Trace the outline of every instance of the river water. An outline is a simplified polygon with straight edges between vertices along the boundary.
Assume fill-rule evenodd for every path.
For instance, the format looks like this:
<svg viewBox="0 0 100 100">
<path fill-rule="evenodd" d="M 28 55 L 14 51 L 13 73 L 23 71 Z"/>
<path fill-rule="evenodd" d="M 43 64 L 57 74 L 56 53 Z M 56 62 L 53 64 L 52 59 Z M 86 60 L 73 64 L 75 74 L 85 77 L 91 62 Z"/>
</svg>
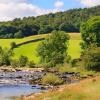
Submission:
<svg viewBox="0 0 100 100">
<path fill-rule="evenodd" d="M 15 97 L 18 96 L 16 97 L 23 95 L 28 95 L 32 93 L 37 93 L 41 91 L 40 89 L 36 87 L 37 88 L 32 88 L 32 86 L 28 84 L 21 84 L 19 85 L 0 85 L 0 100 L 12 100 L 11 97 Z"/>
<path fill-rule="evenodd" d="M 31 71 L 24 71 L 8 72 L 2 72 L 1 70 L 0 75 L 0 100 L 12 100 L 11 97 L 19 97 L 23 95 L 28 95 L 32 93 L 37 93 L 42 91 L 41 88 L 43 89 L 41 86 L 37 85 L 31 85 L 30 86 L 29 81 L 33 79 L 38 80 L 42 78 L 46 73 L 47 72 L 43 72 L 35 71 L 37 72 Z M 70 80 L 70 78 L 72 75 L 76 75 L 72 73 L 64 73 L 66 74 L 62 74 L 63 79 L 64 77 L 65 83 L 75 83 L 80 81 L 78 80 Z M 77 75 L 79 76 L 78 73 Z"/>
<path fill-rule="evenodd" d="M 41 92 L 41 86 L 37 85 L 30 85 L 28 81 L 30 79 L 29 74 L 30 76 L 35 75 L 33 73 L 25 72 L 16 72 L 8 73 L 10 72 L 4 73 L 5 72 L 1 73 L 0 74 L 0 100 L 12 100 L 11 97 L 15 97 L 18 96 L 16 97 L 24 95 L 28 95 L 32 93 L 36 93 Z M 15 78 L 17 77 L 21 76 L 20 77 L 22 78 Z"/>
</svg>

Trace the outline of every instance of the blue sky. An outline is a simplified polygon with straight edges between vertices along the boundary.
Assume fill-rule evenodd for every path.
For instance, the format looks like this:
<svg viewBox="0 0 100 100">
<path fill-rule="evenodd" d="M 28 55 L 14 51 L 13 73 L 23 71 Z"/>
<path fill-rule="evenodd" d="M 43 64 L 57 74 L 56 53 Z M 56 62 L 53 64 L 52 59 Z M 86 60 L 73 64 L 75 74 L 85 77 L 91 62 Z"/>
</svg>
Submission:
<svg viewBox="0 0 100 100">
<path fill-rule="evenodd" d="M 100 5 L 100 0 L 0 0 L 0 21 L 4 21 L 13 20 L 15 18 L 21 18 L 31 16 L 35 16 L 51 13 L 55 13 L 60 11 L 64 11 L 69 9 L 78 8 L 91 7 L 95 6 Z"/>
<path fill-rule="evenodd" d="M 56 0 L 29 0 L 28 2 L 36 5 L 42 8 L 48 9 L 52 8 L 50 9 L 53 9 L 55 8 L 54 4 L 58 1 Z M 67 10 L 68 9 L 75 8 L 79 8 L 83 7 L 81 8 L 85 7 L 85 6 L 81 4 L 78 0 L 57 0 L 63 2 L 64 4 L 62 7 L 62 9 Z"/>
</svg>

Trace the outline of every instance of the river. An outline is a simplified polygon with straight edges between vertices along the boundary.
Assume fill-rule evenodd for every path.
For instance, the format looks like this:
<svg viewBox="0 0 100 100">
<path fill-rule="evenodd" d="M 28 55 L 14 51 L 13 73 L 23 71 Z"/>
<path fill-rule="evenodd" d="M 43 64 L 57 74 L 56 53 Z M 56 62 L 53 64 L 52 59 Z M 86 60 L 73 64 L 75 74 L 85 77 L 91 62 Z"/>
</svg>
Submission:
<svg viewBox="0 0 100 100">
<path fill-rule="evenodd" d="M 12 100 L 11 97 L 17 97 L 23 95 L 28 95 L 32 93 L 36 93 L 41 92 L 41 86 L 37 85 L 30 85 L 29 82 L 29 78 L 30 80 L 33 74 L 34 76 L 34 73 L 30 72 L 3 72 L 1 73 L 0 71 L 0 100 Z"/>
</svg>

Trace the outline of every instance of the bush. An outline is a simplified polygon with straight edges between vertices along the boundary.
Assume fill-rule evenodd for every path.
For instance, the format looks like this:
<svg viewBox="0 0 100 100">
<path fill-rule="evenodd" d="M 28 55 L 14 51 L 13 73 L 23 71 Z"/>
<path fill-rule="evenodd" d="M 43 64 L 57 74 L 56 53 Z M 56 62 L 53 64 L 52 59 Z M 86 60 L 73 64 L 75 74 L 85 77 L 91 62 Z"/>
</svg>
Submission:
<svg viewBox="0 0 100 100">
<path fill-rule="evenodd" d="M 13 60 L 11 61 L 11 65 L 14 69 L 15 68 L 19 67 L 19 61 L 17 60 Z"/>
<path fill-rule="evenodd" d="M 72 59 L 70 55 L 69 55 L 65 58 L 65 62 L 70 63 L 71 63 L 71 61 Z"/>
<path fill-rule="evenodd" d="M 11 57 L 12 59 L 13 54 L 12 50 L 6 49 L 8 48 L 2 49 L 4 48 L 0 47 L 0 65 L 10 65 Z"/>
<path fill-rule="evenodd" d="M 11 49 L 15 48 L 16 47 L 16 43 L 15 42 L 11 42 L 10 47 L 11 45 Z"/>
<path fill-rule="evenodd" d="M 86 69 L 91 70 L 100 71 L 100 47 L 96 47 L 98 48 L 90 48 L 84 51 L 82 55 L 82 60 Z"/>
<path fill-rule="evenodd" d="M 34 61 L 30 61 L 29 60 L 28 65 L 30 68 L 34 68 L 35 66 L 35 65 Z"/>
<path fill-rule="evenodd" d="M 43 84 L 56 85 L 62 84 L 63 82 L 59 77 L 51 73 L 49 73 L 43 77 L 42 82 Z"/>
<path fill-rule="evenodd" d="M 28 57 L 21 55 L 19 59 L 19 63 L 20 67 L 23 67 L 27 65 L 28 61 Z"/>
</svg>

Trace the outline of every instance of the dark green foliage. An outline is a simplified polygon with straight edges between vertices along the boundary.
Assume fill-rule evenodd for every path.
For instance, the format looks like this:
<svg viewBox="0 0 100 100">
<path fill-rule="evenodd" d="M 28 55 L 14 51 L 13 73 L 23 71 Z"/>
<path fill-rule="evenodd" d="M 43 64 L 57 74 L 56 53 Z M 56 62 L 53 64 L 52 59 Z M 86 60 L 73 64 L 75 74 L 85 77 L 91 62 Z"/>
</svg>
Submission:
<svg viewBox="0 0 100 100">
<path fill-rule="evenodd" d="M 80 44 L 82 45 L 82 48 L 86 48 L 90 46 L 91 44 L 95 44 L 96 46 L 100 46 L 100 16 L 95 16 L 97 17 L 94 17 L 88 20 L 86 23 L 82 24 L 81 28 L 82 38 L 84 42 L 85 43 Z"/>
<path fill-rule="evenodd" d="M 59 30 L 67 32 L 78 32 L 78 30 L 74 27 L 72 23 L 63 23 L 59 26 Z"/>
<path fill-rule="evenodd" d="M 41 43 L 38 47 L 37 52 L 38 52 L 38 56 L 40 56 L 42 64 L 43 63 L 47 63 L 48 66 L 55 66 L 56 64 L 63 63 L 66 56 L 67 56 L 66 52 L 68 45 L 69 35 L 65 34 L 65 32 L 61 31 L 53 31 L 49 37 L 42 42 Z"/>
<path fill-rule="evenodd" d="M 68 63 L 70 63 L 72 59 L 70 55 L 68 55 L 65 59 L 64 61 Z"/>
<path fill-rule="evenodd" d="M 30 61 L 29 60 L 28 65 L 30 68 L 34 68 L 35 66 L 35 65 L 34 61 Z"/>
<path fill-rule="evenodd" d="M 12 50 L 10 50 L 6 48 L 7 49 L 2 49 L 2 47 L 0 47 L 0 65 L 10 65 L 11 58 L 13 55 L 13 54 Z"/>
<path fill-rule="evenodd" d="M 54 29 L 50 26 L 48 25 L 43 27 L 39 30 L 38 34 L 42 34 L 51 33 L 53 30 Z"/>
<path fill-rule="evenodd" d="M 16 47 L 16 43 L 15 42 L 11 42 L 10 47 L 11 45 L 11 49 L 14 49 Z"/>
<path fill-rule="evenodd" d="M 25 67 L 26 66 L 28 62 L 28 58 L 25 56 L 21 55 L 19 59 L 19 66 L 21 67 Z"/>
<path fill-rule="evenodd" d="M 0 38 L 20 38 L 28 36 L 40 34 L 44 34 L 52 32 L 52 30 L 61 30 L 67 32 L 79 32 L 80 30 L 80 25 L 82 22 L 86 22 L 89 18 L 93 16 L 97 16 L 100 15 L 100 6 L 96 6 L 98 7 L 89 8 L 79 9 L 74 9 L 63 12 L 60 12 L 53 14 L 52 13 L 45 15 L 34 17 L 27 17 L 29 18 L 24 17 L 23 19 L 17 18 L 12 21 L 4 22 L 0 22 Z"/>
<path fill-rule="evenodd" d="M 20 29 L 19 31 L 14 34 L 14 38 L 23 38 L 24 36 L 24 35 Z"/>
<path fill-rule="evenodd" d="M 82 57 L 82 59 L 84 63 L 85 68 L 89 70 L 91 70 L 100 71 L 100 47 L 91 47 L 89 48 L 83 52 Z"/>
</svg>

